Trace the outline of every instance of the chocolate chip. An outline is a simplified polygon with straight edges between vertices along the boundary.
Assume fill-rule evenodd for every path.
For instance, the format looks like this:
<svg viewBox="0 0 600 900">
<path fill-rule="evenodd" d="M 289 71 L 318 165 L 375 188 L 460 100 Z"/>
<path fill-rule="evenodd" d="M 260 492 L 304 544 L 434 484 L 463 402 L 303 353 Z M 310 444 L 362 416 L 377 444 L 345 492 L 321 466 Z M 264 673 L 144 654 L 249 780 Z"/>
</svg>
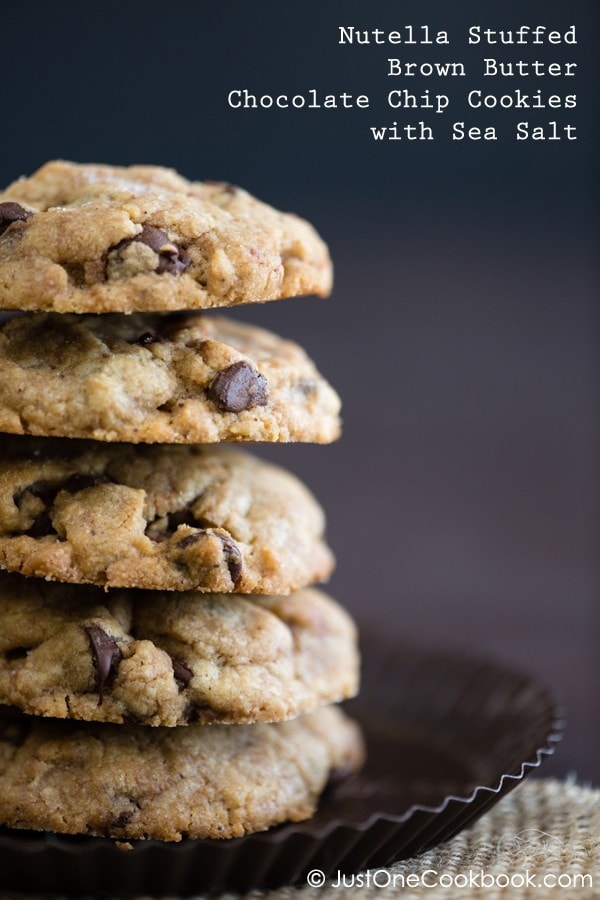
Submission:
<svg viewBox="0 0 600 900">
<path fill-rule="evenodd" d="M 215 531 L 214 536 L 218 538 L 222 543 L 224 555 L 231 579 L 235 586 L 238 582 L 241 576 L 243 566 L 241 553 L 237 545 L 229 535 L 225 535 Z M 192 546 L 207 535 L 206 530 L 200 530 L 186 536 L 177 542 L 177 550 L 183 550 Z"/>
<path fill-rule="evenodd" d="M 198 531 L 185 537 L 177 543 L 177 549 L 185 549 L 195 544 L 199 540 L 206 535 L 206 531 Z"/>
<path fill-rule="evenodd" d="M 165 339 L 158 333 L 154 331 L 147 331 L 138 337 L 133 343 L 137 344 L 144 347 L 149 346 L 156 343 L 164 343 Z"/>
<path fill-rule="evenodd" d="M 179 661 L 173 658 L 172 660 L 172 665 L 175 679 L 182 684 L 184 688 L 187 687 L 194 673 L 189 668 Z"/>
<path fill-rule="evenodd" d="M 238 412 L 258 406 L 267 405 L 269 393 L 267 379 L 246 362 L 242 361 L 232 365 L 220 373 L 208 388 L 208 396 L 222 411 Z"/>
<path fill-rule="evenodd" d="M 157 273 L 180 274 L 186 270 L 191 264 L 191 259 L 184 249 L 170 241 L 166 232 L 161 229 L 148 225 L 144 225 L 141 232 L 133 238 L 124 240 L 111 249 L 119 252 L 134 242 L 142 243 L 151 248 L 159 257 L 158 265 L 155 270 Z"/>
<path fill-rule="evenodd" d="M 122 658 L 121 652 L 115 640 L 98 626 L 92 625 L 83 627 L 90 641 L 90 643 L 94 656 L 96 673 L 95 688 L 99 695 L 99 706 L 103 702 L 104 690 L 108 682 L 114 675 Z"/>
<path fill-rule="evenodd" d="M 0 236 L 16 221 L 25 221 L 34 215 L 32 212 L 25 209 L 19 203 L 9 201 L 0 203 Z"/>
<path fill-rule="evenodd" d="M 219 534 L 218 536 L 222 542 L 226 561 L 232 582 L 236 586 L 241 577 L 243 565 L 241 553 L 236 543 L 229 537 Z"/>
<path fill-rule="evenodd" d="M 143 225 L 142 231 L 133 239 L 143 243 L 148 246 L 158 254 L 162 252 L 166 252 L 170 253 L 175 246 L 169 239 L 167 234 L 164 230 L 148 225 Z"/>
</svg>

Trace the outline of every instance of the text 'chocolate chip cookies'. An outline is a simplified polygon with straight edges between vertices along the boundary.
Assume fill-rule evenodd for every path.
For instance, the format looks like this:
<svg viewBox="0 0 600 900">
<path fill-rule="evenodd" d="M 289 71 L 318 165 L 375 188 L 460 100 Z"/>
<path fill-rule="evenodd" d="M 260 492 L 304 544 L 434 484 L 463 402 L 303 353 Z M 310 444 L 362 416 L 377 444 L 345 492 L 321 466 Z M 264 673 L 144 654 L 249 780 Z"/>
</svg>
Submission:
<svg viewBox="0 0 600 900">
<path fill-rule="evenodd" d="M 359 769 L 365 754 L 359 728 L 332 705 L 355 695 L 359 685 L 357 635 L 352 619 L 333 599 L 309 586 L 327 579 L 333 567 L 322 510 L 308 489 L 289 473 L 239 450 L 213 446 L 225 442 L 330 442 L 340 435 L 340 400 L 301 347 L 258 328 L 198 310 L 330 291 L 332 272 L 327 247 L 308 222 L 277 211 L 230 184 L 187 181 L 171 170 L 147 166 L 119 167 L 53 162 L 0 192 L 0 309 L 20 312 L 0 324 L 0 599 L 0 799 L 0 823 L 10 828 L 128 839 L 233 838 L 311 816 L 328 781 Z"/>
</svg>

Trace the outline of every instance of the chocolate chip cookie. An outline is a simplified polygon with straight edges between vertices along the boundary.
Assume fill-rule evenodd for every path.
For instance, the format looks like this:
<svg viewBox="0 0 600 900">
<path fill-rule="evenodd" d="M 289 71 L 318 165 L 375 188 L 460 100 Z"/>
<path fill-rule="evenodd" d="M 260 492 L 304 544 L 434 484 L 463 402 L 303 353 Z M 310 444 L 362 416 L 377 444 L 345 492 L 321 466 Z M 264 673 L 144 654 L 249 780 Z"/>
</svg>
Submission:
<svg viewBox="0 0 600 900">
<path fill-rule="evenodd" d="M 0 719 L 0 823 L 12 827 L 72 834 L 100 835 L 118 839 L 154 838 L 173 842 L 185 838 L 230 838 L 265 829 L 284 821 L 300 821 L 313 815 L 317 801 L 332 772 L 352 773 L 363 760 L 363 745 L 358 727 L 337 708 L 327 707 L 290 722 L 242 726 L 196 725 L 172 729 L 152 729 L 123 725 L 105 725 L 12 716 L 6 713 Z"/>
<path fill-rule="evenodd" d="M 319 591 L 306 589 L 286 597 L 127 591 L 49 583 L 2 573 L 0 577 L 0 703 L 12 704 L 33 715 L 158 726 L 174 726 L 190 722 L 231 724 L 280 721 L 355 695 L 358 682 L 358 659 L 355 628 L 349 616 L 333 600 Z"/>
<path fill-rule="evenodd" d="M 209 443 L 221 441 L 303 441 L 330 442 L 339 435 L 339 398 L 298 345 L 258 328 L 211 315 L 159 315 L 153 314 L 89 316 L 26 313 L 0 325 L 0 432 L 86 438 L 108 441 L 183 443 Z"/>
<path fill-rule="evenodd" d="M 311 493 L 291 474 L 235 449 L 207 446 L 103 444 L 85 441 L 4 436 L 0 448 L 0 568 L 53 580 L 116 587 L 135 587 L 163 590 L 194 590 L 229 593 L 285 594 L 328 577 L 334 560 L 323 538 L 324 514 Z"/>
<path fill-rule="evenodd" d="M 0 194 L 0 308 L 83 313 L 158 311 L 228 306 L 310 294 L 327 295 L 331 290 L 332 268 L 326 245 L 308 223 L 293 215 L 280 213 L 237 187 L 223 183 L 187 181 L 172 170 L 149 166 L 116 167 L 105 165 L 82 165 L 59 161 L 46 164 L 30 177 L 18 180 Z"/>
</svg>

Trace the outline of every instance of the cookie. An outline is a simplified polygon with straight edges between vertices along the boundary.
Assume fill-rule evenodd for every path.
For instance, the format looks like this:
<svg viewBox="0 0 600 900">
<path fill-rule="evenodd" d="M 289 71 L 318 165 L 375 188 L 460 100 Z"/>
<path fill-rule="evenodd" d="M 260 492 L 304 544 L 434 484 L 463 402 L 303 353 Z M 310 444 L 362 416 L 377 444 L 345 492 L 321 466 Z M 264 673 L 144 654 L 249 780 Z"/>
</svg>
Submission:
<svg viewBox="0 0 600 900">
<path fill-rule="evenodd" d="M 333 441 L 339 434 L 339 398 L 298 345 L 258 328 L 211 315 L 163 316 L 150 314 L 94 316 L 29 314 L 18 316 L 0 326 L 0 432 L 86 438 L 109 441 L 184 443 L 209 443 L 223 441 Z"/>
<path fill-rule="evenodd" d="M 310 294 L 327 295 L 331 289 L 332 269 L 327 247 L 309 224 L 294 215 L 281 213 L 232 185 L 213 182 L 189 182 L 170 169 L 148 166 L 118 167 L 57 161 L 48 163 L 30 177 L 18 180 L 0 194 L 0 308 L 81 313 L 164 311 L 228 306 Z"/>
<path fill-rule="evenodd" d="M 5 574 L 0 576 L 0 703 L 15 705 L 29 714 L 107 722 L 173 726 L 191 722 L 237 724 L 288 719 L 354 695 L 358 686 L 358 661 L 355 626 L 341 607 L 323 593 L 309 588 L 286 597 L 134 591 L 115 590 L 107 593 L 98 588 L 57 584 Z"/>
<path fill-rule="evenodd" d="M 82 441 L 4 436 L 0 448 L 0 568 L 53 580 L 116 587 L 270 594 L 285 594 L 328 577 L 334 560 L 323 538 L 324 514 L 311 493 L 293 475 L 238 450 L 215 446 L 102 444 Z"/>
<path fill-rule="evenodd" d="M 0 720 L 0 823 L 10 827 L 74 834 L 97 835 L 120 839 L 154 838 L 174 842 L 185 838 L 231 838 L 266 829 L 283 821 L 301 821 L 313 815 L 318 798 L 332 774 L 348 774 L 361 766 L 364 747 L 358 727 L 337 708 L 327 707 L 289 722 L 243 726 L 197 725 L 172 729 L 150 729 L 129 725 L 105 725 L 12 716 L 9 710 Z"/>
</svg>

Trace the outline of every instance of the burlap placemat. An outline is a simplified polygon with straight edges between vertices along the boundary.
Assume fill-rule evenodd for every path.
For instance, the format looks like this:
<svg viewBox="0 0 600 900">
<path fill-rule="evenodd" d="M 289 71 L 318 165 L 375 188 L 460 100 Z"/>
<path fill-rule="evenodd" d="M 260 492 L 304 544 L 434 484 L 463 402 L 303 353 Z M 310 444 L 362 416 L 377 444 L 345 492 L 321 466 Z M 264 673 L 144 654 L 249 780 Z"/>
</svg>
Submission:
<svg viewBox="0 0 600 900">
<path fill-rule="evenodd" d="M 245 895 L 245 900 L 338 900 L 344 897 L 378 899 L 400 896 L 407 899 L 430 897 L 436 900 L 490 900 L 519 898 L 597 900 L 600 896 L 600 790 L 577 786 L 572 780 L 565 783 L 549 779 L 529 781 L 518 787 L 469 829 L 461 833 L 451 841 L 421 856 L 399 863 L 388 869 L 375 870 L 355 876 L 343 877 L 320 887 L 296 887 L 264 892 L 258 891 Z M 22 895 L 0 893 L 0 900 L 14 900 Z M 229 900 L 234 895 L 224 895 L 219 900 Z"/>
<path fill-rule="evenodd" d="M 518 787 L 471 827 L 447 843 L 416 858 L 399 863 L 388 869 L 376 870 L 346 879 L 348 886 L 324 886 L 320 888 L 290 888 L 269 892 L 254 892 L 246 897 L 270 900 L 339 900 L 343 897 L 384 899 L 391 897 L 463 900 L 523 898 L 566 900 L 593 900 L 600 897 L 600 791 L 578 786 L 570 781 L 564 783 L 549 779 L 529 781 Z"/>
</svg>

